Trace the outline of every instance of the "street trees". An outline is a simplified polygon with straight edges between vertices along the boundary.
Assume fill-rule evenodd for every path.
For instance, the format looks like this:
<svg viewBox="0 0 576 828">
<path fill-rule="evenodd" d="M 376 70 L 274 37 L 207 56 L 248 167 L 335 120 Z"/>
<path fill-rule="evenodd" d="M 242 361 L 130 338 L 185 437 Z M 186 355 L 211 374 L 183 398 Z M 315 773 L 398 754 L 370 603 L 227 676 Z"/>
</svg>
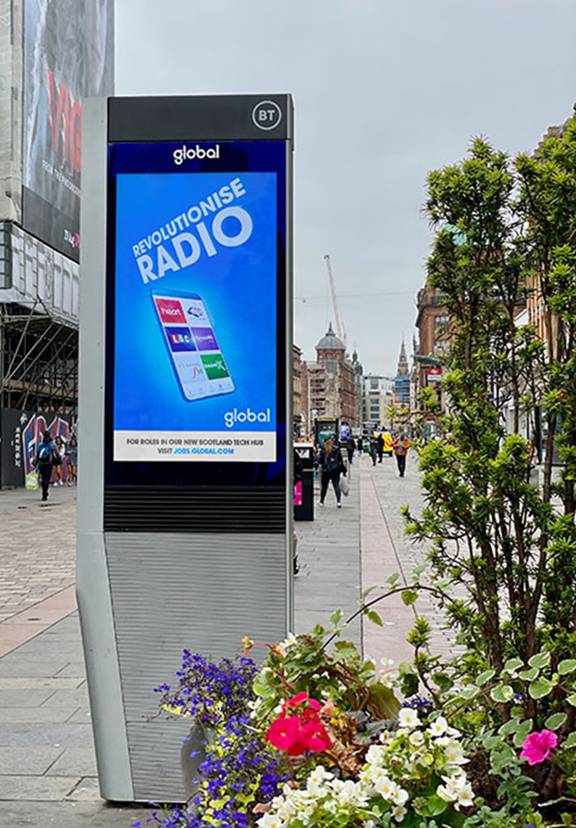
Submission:
<svg viewBox="0 0 576 828">
<path fill-rule="evenodd" d="M 451 343 L 444 386 L 451 404 L 443 424 L 444 436 L 421 449 L 421 464 L 427 505 L 420 516 L 408 515 L 408 530 L 417 540 L 431 543 L 430 559 L 435 579 L 441 581 L 443 608 L 466 648 L 467 664 L 502 671 L 511 658 L 527 666 L 543 650 L 549 653 L 552 669 L 576 653 L 576 537 L 575 514 L 576 444 L 576 118 L 570 120 L 559 135 L 546 137 L 536 153 L 511 159 L 481 138 L 475 140 L 465 160 L 429 174 L 426 211 L 436 235 L 428 265 L 429 283 L 444 293 L 451 323 Z M 543 725 L 552 708 L 562 710 L 560 740 L 575 729 L 576 713 L 569 691 L 553 682 L 538 699 L 529 694 L 523 702 L 524 714 L 536 728 Z M 540 430 L 546 435 L 540 486 L 534 479 L 532 464 Z M 540 773 L 540 790 L 548 797 L 558 784 L 559 770 L 553 766 Z M 535 307 L 542 325 L 517 325 L 518 312 L 529 300 Z M 512 409 L 511 427 L 506 428 L 501 409 L 505 401 Z M 497 713 L 504 722 L 512 716 L 510 704 L 501 703 Z M 531 439 L 521 435 L 521 422 L 531 422 Z"/>
</svg>

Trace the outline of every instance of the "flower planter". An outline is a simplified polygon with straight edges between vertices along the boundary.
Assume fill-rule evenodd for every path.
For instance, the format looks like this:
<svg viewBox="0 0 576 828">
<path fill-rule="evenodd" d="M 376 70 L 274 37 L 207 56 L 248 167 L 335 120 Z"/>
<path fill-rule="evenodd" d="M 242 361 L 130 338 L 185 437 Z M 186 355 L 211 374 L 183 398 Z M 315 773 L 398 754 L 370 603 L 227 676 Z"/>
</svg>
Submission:
<svg viewBox="0 0 576 828">
<path fill-rule="evenodd" d="M 201 780 L 199 774 L 199 769 L 206 756 L 205 747 L 206 743 L 212 740 L 212 730 L 196 723 L 191 726 L 190 734 L 182 745 L 180 757 L 183 783 L 185 792 L 186 802 L 190 802 L 194 797 L 198 791 L 201 784 Z"/>
</svg>

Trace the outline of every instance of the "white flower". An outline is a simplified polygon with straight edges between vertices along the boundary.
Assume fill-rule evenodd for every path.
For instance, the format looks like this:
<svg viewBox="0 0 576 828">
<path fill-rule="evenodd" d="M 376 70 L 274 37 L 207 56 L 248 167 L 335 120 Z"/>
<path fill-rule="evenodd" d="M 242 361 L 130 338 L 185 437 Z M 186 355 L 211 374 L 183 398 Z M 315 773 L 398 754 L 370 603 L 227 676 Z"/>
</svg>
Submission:
<svg viewBox="0 0 576 828">
<path fill-rule="evenodd" d="M 445 784 L 437 787 L 437 794 L 446 801 L 454 802 L 458 802 L 462 794 L 466 800 L 472 795 L 472 790 L 464 773 L 461 772 L 449 777 L 443 777 Z"/>
<path fill-rule="evenodd" d="M 422 746 L 424 742 L 424 738 L 423 734 L 419 731 L 413 731 L 409 737 L 409 741 L 412 746 L 417 747 Z"/>
<path fill-rule="evenodd" d="M 408 792 L 402 788 L 398 784 L 393 791 L 392 798 L 392 802 L 397 806 L 403 806 L 407 801 L 409 797 Z"/>
<path fill-rule="evenodd" d="M 444 717 L 440 716 L 434 721 L 430 725 L 428 729 L 431 735 L 435 737 L 440 737 L 444 735 L 448 727 L 448 723 Z"/>
<path fill-rule="evenodd" d="M 278 646 L 284 651 L 285 651 L 291 646 L 297 643 L 297 638 L 291 631 L 287 637 L 284 641 L 280 642 Z"/>
<path fill-rule="evenodd" d="M 385 751 L 383 747 L 379 745 L 372 745 L 368 750 L 366 756 L 366 762 L 370 765 L 380 765 L 383 760 Z"/>
<path fill-rule="evenodd" d="M 395 819 L 399 823 L 403 821 L 407 813 L 406 808 L 401 805 L 396 805 L 392 810 L 392 814 Z"/>
<path fill-rule="evenodd" d="M 374 786 L 376 791 L 385 799 L 392 799 L 396 788 L 396 784 L 385 775 L 374 782 Z"/>
<path fill-rule="evenodd" d="M 468 784 L 460 790 L 458 797 L 456 808 L 458 809 L 461 807 L 471 807 L 474 803 L 474 795 L 471 786 Z"/>
<path fill-rule="evenodd" d="M 397 673 L 393 673 L 388 671 L 379 671 L 375 678 L 377 682 L 385 687 L 392 689 L 395 685 L 397 676 Z"/>
<path fill-rule="evenodd" d="M 452 741 L 446 746 L 445 756 L 445 760 L 448 764 L 455 765 L 461 765 L 466 763 L 469 761 L 465 756 L 461 746 L 458 742 Z"/>
<path fill-rule="evenodd" d="M 399 713 L 399 724 L 401 728 L 412 729 L 420 725 L 420 721 L 418 717 L 417 711 L 411 708 L 402 708 Z"/>
<path fill-rule="evenodd" d="M 284 820 L 280 819 L 277 815 L 266 813 L 262 817 L 258 822 L 259 828 L 282 828 L 285 824 Z"/>
</svg>

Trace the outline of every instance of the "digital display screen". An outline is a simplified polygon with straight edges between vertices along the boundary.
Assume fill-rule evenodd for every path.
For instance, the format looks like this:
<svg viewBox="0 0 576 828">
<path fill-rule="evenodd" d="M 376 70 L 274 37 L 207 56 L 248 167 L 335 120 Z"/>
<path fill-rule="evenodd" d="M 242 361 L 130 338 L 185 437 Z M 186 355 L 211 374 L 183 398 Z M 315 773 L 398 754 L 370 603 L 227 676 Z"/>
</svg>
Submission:
<svg viewBox="0 0 576 828">
<path fill-rule="evenodd" d="M 277 463 L 285 435 L 285 420 L 279 385 L 285 382 L 280 344 L 285 328 L 278 315 L 283 303 L 280 254 L 284 236 L 283 147 L 264 149 L 264 142 L 111 144 L 110 156 L 113 239 L 109 253 L 109 289 L 112 350 L 111 409 L 114 463 Z"/>
</svg>

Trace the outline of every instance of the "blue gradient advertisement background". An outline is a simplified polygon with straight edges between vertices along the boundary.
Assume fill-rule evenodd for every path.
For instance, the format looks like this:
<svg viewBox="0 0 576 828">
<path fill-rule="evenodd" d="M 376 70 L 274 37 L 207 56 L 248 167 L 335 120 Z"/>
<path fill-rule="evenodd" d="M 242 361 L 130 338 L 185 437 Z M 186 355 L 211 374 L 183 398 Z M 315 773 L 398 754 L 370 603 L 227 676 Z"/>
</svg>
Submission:
<svg viewBox="0 0 576 828">
<path fill-rule="evenodd" d="M 195 173 L 117 175 L 115 332 L 114 429 L 132 431 L 160 430 L 173 431 L 275 431 L 276 417 L 276 173 Z M 197 262 L 176 272 L 167 271 L 164 277 L 144 284 L 131 247 L 236 177 L 240 178 L 246 193 L 231 203 L 248 211 L 254 224 L 251 237 L 239 247 L 224 247 L 214 241 L 217 254 L 209 257 L 204 248 Z M 232 393 L 188 402 L 183 395 L 149 294 L 163 293 L 197 293 L 204 301 L 217 339 L 235 387 Z M 270 409 L 270 423 L 238 423 L 231 429 L 225 428 L 224 413 L 234 409 L 258 412 Z M 163 242 L 168 253 L 175 258 L 171 242 Z M 203 219 L 209 229 L 213 213 Z M 238 232 L 231 225 L 229 233 Z M 156 262 L 154 246 L 151 255 Z M 193 224 L 187 231 L 194 233 Z"/>
</svg>

